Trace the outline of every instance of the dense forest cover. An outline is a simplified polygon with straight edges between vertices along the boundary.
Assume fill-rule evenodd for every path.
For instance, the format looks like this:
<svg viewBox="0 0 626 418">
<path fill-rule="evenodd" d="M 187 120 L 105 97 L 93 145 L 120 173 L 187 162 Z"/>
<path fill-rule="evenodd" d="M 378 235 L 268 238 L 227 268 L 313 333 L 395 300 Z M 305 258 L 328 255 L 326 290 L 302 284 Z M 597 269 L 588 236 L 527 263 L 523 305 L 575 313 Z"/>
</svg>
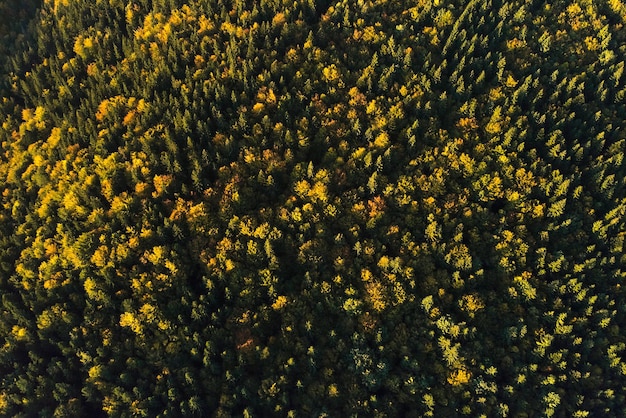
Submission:
<svg viewBox="0 0 626 418">
<path fill-rule="evenodd" d="M 583 417 L 622 416 L 626 403 L 626 200 L 624 152 L 626 148 L 626 2 L 622 0 L 341 0 L 206 0 L 1 0 L 0 5 L 0 416 L 428 417 Z"/>
</svg>

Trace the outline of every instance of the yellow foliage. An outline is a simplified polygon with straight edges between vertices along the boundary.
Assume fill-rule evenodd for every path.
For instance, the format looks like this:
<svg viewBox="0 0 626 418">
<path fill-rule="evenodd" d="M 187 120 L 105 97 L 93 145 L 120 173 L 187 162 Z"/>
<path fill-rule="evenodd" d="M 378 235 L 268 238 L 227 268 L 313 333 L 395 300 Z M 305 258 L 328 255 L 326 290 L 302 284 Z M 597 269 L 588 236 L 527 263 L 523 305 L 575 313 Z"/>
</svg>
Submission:
<svg viewBox="0 0 626 418">
<path fill-rule="evenodd" d="M 198 19 L 198 21 L 199 27 L 197 32 L 200 34 L 207 32 L 209 32 L 215 29 L 215 25 L 213 21 L 212 21 L 205 15 L 201 15 Z"/>
<path fill-rule="evenodd" d="M 91 262 L 94 263 L 95 266 L 100 268 L 105 266 L 107 264 L 109 253 L 108 249 L 106 246 L 102 245 L 102 246 L 98 247 L 95 251 L 91 258 Z"/>
<path fill-rule="evenodd" d="M 473 117 L 464 117 L 459 120 L 457 124 L 460 128 L 466 130 L 470 130 L 477 129 L 478 125 L 476 119 Z"/>
<path fill-rule="evenodd" d="M 101 365 L 97 365 L 90 367 L 90 369 L 88 370 L 88 374 L 91 379 L 96 379 L 100 377 L 102 373 L 102 369 L 103 369 Z"/>
<path fill-rule="evenodd" d="M 46 161 L 41 155 L 35 155 L 33 158 L 33 163 L 36 167 L 40 167 L 44 165 Z"/>
<path fill-rule="evenodd" d="M 491 193 L 492 196 L 499 197 L 502 193 L 502 182 L 500 177 L 496 175 L 493 177 L 491 177 L 489 182 L 487 182 L 487 191 Z"/>
<path fill-rule="evenodd" d="M 78 197 L 72 192 L 69 192 L 64 195 L 63 200 L 63 204 L 65 209 L 71 212 L 75 211 L 80 204 Z"/>
<path fill-rule="evenodd" d="M 48 4 L 52 3 L 53 10 L 55 14 L 57 14 L 59 5 L 64 6 L 68 6 L 69 4 L 69 0 L 45 0 L 44 3 Z"/>
<path fill-rule="evenodd" d="M 529 193 L 536 184 L 536 182 L 531 171 L 527 171 L 527 170 L 523 168 L 516 169 L 515 176 L 516 182 L 520 189 L 526 193 Z"/>
<path fill-rule="evenodd" d="M 153 193 L 153 197 L 157 197 L 162 195 L 167 189 L 170 185 L 172 183 L 173 177 L 172 175 L 155 175 L 153 178 L 153 183 L 155 190 Z"/>
<path fill-rule="evenodd" d="M 600 44 L 597 38 L 591 36 L 587 36 L 584 40 L 586 46 L 589 51 L 595 51 L 599 49 L 600 48 Z"/>
<path fill-rule="evenodd" d="M 44 121 L 45 113 L 45 108 L 41 106 L 37 106 L 34 110 L 32 109 L 26 108 L 22 110 L 22 117 L 24 124 L 19 128 L 27 131 L 31 131 L 34 129 L 41 130 L 45 128 L 45 119 Z"/>
<path fill-rule="evenodd" d="M 233 244 L 231 240 L 227 237 L 224 237 L 223 239 L 218 242 L 217 247 L 218 254 L 222 254 L 227 252 L 231 250 L 233 248 Z"/>
<path fill-rule="evenodd" d="M 26 340 L 28 336 L 27 329 L 23 327 L 17 326 L 19 325 L 14 325 L 12 328 L 12 333 L 17 340 L 20 341 Z"/>
<path fill-rule="evenodd" d="M 164 256 L 165 248 L 162 246 L 156 246 L 154 247 L 153 247 L 152 251 L 146 254 L 146 258 L 154 265 L 158 265 L 163 258 Z"/>
<path fill-rule="evenodd" d="M 362 158 L 365 154 L 366 153 L 366 149 L 363 147 L 359 147 L 351 154 L 350 158 L 354 160 L 358 160 Z"/>
<path fill-rule="evenodd" d="M 382 284 L 376 281 L 367 282 L 365 286 L 367 294 L 367 299 L 372 307 L 375 311 L 380 312 L 385 309 L 387 305 L 386 298 L 384 294 L 384 288 Z"/>
<path fill-rule="evenodd" d="M 286 297 L 281 295 L 277 297 L 276 301 L 272 304 L 272 308 L 275 310 L 279 310 L 283 308 L 287 303 L 287 299 Z"/>
<path fill-rule="evenodd" d="M 134 110 L 130 110 L 123 119 L 122 124 L 125 126 L 127 126 L 131 124 L 136 118 L 136 111 Z"/>
<path fill-rule="evenodd" d="M 49 290 L 53 289 L 57 287 L 61 284 L 60 281 L 54 278 L 52 278 L 44 281 L 43 284 L 44 289 Z"/>
<path fill-rule="evenodd" d="M 1 393 L 0 394 L 0 413 L 4 414 L 6 411 L 8 404 L 7 397 L 5 393 L 3 392 Z"/>
<path fill-rule="evenodd" d="M 265 106 L 263 103 L 255 103 L 255 104 L 252 109 L 253 112 L 258 114 L 262 112 L 264 110 Z"/>
<path fill-rule="evenodd" d="M 521 291 L 526 300 L 532 300 L 536 298 L 536 288 L 533 287 L 528 280 L 533 276 L 529 271 L 524 271 L 521 275 L 514 277 L 514 282 Z"/>
<path fill-rule="evenodd" d="M 156 320 L 157 310 L 157 309 L 154 305 L 147 303 L 145 305 L 144 303 L 140 309 L 141 314 L 142 313 L 145 318 L 147 322 L 152 322 Z"/>
<path fill-rule="evenodd" d="M 294 190 L 298 196 L 302 197 L 306 196 L 309 192 L 310 188 L 310 184 L 305 180 L 299 180 L 295 185 Z"/>
<path fill-rule="evenodd" d="M 323 75 L 326 80 L 330 82 L 334 82 L 340 80 L 341 76 L 341 75 L 335 64 L 331 64 L 330 66 L 324 68 L 323 71 Z"/>
<path fill-rule="evenodd" d="M 390 142 L 388 133 L 384 131 L 383 130 L 376 138 L 374 142 L 374 146 L 378 148 L 387 148 Z"/>
<path fill-rule="evenodd" d="M 459 157 L 460 162 L 463 168 L 463 171 L 469 175 L 473 174 L 475 166 L 475 162 L 468 154 L 462 153 Z"/>
<path fill-rule="evenodd" d="M 125 192 L 123 194 L 115 196 L 114 197 L 111 203 L 111 209 L 113 213 L 118 213 L 124 210 L 127 210 L 129 205 L 133 198 Z"/>
<path fill-rule="evenodd" d="M 93 47 L 93 38 L 89 37 L 85 37 L 83 41 L 83 47 L 89 49 Z"/>
<path fill-rule="evenodd" d="M 61 138 L 61 129 L 57 127 L 53 127 L 51 131 L 50 135 L 47 140 L 48 143 L 50 147 L 54 147 L 57 145 Z"/>
<path fill-rule="evenodd" d="M 97 120 L 101 122 L 106 116 L 108 113 L 109 107 L 109 103 L 110 103 L 108 99 L 105 99 L 99 104 L 97 112 L 95 116 Z"/>
<path fill-rule="evenodd" d="M 257 238 L 264 239 L 266 238 L 270 230 L 270 226 L 269 223 L 265 222 L 264 223 L 257 227 L 253 233 L 253 236 Z"/>
<path fill-rule="evenodd" d="M 119 324 L 123 327 L 127 327 L 137 334 L 142 334 L 143 330 L 143 326 L 133 313 L 129 312 L 124 312 L 126 313 L 121 314 Z"/>
<path fill-rule="evenodd" d="M 176 264 L 169 260 L 166 260 L 165 263 L 165 267 L 169 270 L 172 275 L 176 275 L 178 272 L 178 268 L 176 265 Z"/>
<path fill-rule="evenodd" d="M 495 88 L 492 88 L 489 93 L 489 96 L 490 100 L 495 102 L 496 101 L 504 97 L 504 94 L 502 93 L 502 89 L 499 87 Z"/>
<path fill-rule="evenodd" d="M 257 160 L 257 158 L 255 154 L 250 150 L 249 149 L 245 149 L 244 152 L 244 161 L 249 164 L 252 163 Z"/>
<path fill-rule="evenodd" d="M 326 185 L 321 182 L 315 182 L 313 186 L 309 192 L 308 191 L 308 196 L 314 201 L 320 201 L 325 202 L 328 200 L 327 189 Z"/>
<path fill-rule="evenodd" d="M 91 278 L 87 278 L 84 283 L 84 288 L 87 295 L 90 299 L 98 300 L 99 298 L 98 296 L 97 285 L 94 279 Z"/>
<path fill-rule="evenodd" d="M 44 244 L 45 254 L 47 257 L 51 257 L 57 253 L 57 247 L 55 243 L 51 239 L 47 239 Z"/>
<path fill-rule="evenodd" d="M 513 76 L 509 74 L 506 81 L 505 80 L 505 85 L 510 88 L 513 88 L 517 86 L 517 82 L 513 77 Z"/>
<path fill-rule="evenodd" d="M 466 384 L 470 381 L 471 377 L 471 373 L 467 370 L 463 368 L 459 368 L 461 369 L 457 369 L 450 373 L 447 380 L 450 385 L 454 386 L 458 386 Z"/>
<path fill-rule="evenodd" d="M 403 120 L 405 116 L 405 115 L 402 102 L 397 102 L 399 103 L 394 104 L 389 110 L 388 114 L 391 120 L 398 121 Z"/>
<path fill-rule="evenodd" d="M 230 34 L 234 34 L 236 31 L 236 26 L 230 22 L 223 22 L 220 28 L 221 30 Z"/>
<path fill-rule="evenodd" d="M 50 328 L 57 320 L 61 319 L 61 320 L 65 319 L 66 314 L 62 311 L 59 305 L 55 305 L 50 308 L 43 311 L 37 318 L 37 325 L 38 329 L 43 330 Z"/>
<path fill-rule="evenodd" d="M 191 206 L 188 212 L 187 217 L 188 220 L 191 221 L 204 218 L 207 215 L 206 210 L 204 203 L 199 203 L 199 204 Z"/>
<path fill-rule="evenodd" d="M 266 103 L 271 105 L 276 104 L 277 100 L 277 99 L 273 90 L 274 89 L 269 89 L 269 90 L 266 97 Z"/>
<path fill-rule="evenodd" d="M 232 271 L 235 267 L 235 265 L 233 261 L 229 259 L 226 259 L 225 262 L 225 269 L 227 272 Z"/>
<path fill-rule="evenodd" d="M 515 202 L 519 200 L 520 199 L 520 195 L 517 191 L 513 191 L 507 190 L 507 199 L 512 202 Z"/>
<path fill-rule="evenodd" d="M 247 253 L 250 255 L 257 255 L 258 253 L 258 244 L 256 241 L 250 240 L 252 241 L 248 241 L 247 246 Z"/>
<path fill-rule="evenodd" d="M 73 51 L 79 56 L 84 59 L 86 58 L 86 55 L 84 43 L 83 44 L 84 39 L 82 35 L 79 35 L 75 40 L 73 48 Z"/>
<path fill-rule="evenodd" d="M 300 208 L 295 208 L 293 212 L 291 214 L 291 219 L 292 219 L 298 223 L 302 221 L 302 210 L 301 212 Z"/>
<path fill-rule="evenodd" d="M 286 18 L 284 13 L 280 12 L 273 17 L 272 22 L 273 26 L 281 26 L 286 22 Z"/>
<path fill-rule="evenodd" d="M 501 116 L 501 112 L 502 110 L 500 106 L 497 106 L 494 110 L 494 112 L 491 117 L 490 120 L 485 128 L 486 131 L 491 134 L 495 134 L 500 133 L 503 129 L 503 123 L 507 120 Z"/>
<path fill-rule="evenodd" d="M 608 0 L 608 4 L 612 11 L 617 14 L 622 16 L 622 22 L 626 21 L 626 5 L 620 0 Z"/>
<path fill-rule="evenodd" d="M 149 109 L 149 105 L 144 99 L 140 99 L 139 101 L 138 99 L 136 106 L 136 110 L 140 113 L 145 113 L 145 111 Z"/>
<path fill-rule="evenodd" d="M 287 51 L 286 56 L 286 57 L 289 61 L 294 62 L 297 60 L 298 56 L 298 52 L 293 48 L 291 48 Z"/>
<path fill-rule="evenodd" d="M 485 307 L 484 303 L 480 297 L 476 294 L 466 294 L 468 295 L 463 295 L 460 302 L 460 306 L 462 310 L 466 312 L 473 318 L 474 313 L 479 310 Z"/>
<path fill-rule="evenodd" d="M 437 13 L 437 14 L 435 18 L 435 22 L 438 28 L 442 28 L 443 27 L 448 26 L 454 22 L 454 17 L 452 13 L 449 9 L 440 9 Z"/>
<path fill-rule="evenodd" d="M 526 44 L 525 42 L 516 38 L 514 38 L 512 39 L 507 41 L 507 48 L 510 50 L 524 47 Z"/>
<path fill-rule="evenodd" d="M 359 39 L 360 38 L 364 40 L 362 41 L 369 42 L 374 42 L 378 41 L 381 37 L 381 35 L 377 32 L 373 26 L 367 26 L 362 33 L 359 31 L 355 31 L 355 39 Z"/>
<path fill-rule="evenodd" d="M 441 228 L 435 220 L 434 219 L 429 222 L 429 224 L 425 230 L 425 234 L 428 239 L 429 240 L 435 242 L 441 239 Z"/>
<path fill-rule="evenodd" d="M 150 185 L 144 182 L 140 182 L 135 185 L 135 193 L 139 196 L 144 196 L 150 189 Z"/>
<path fill-rule="evenodd" d="M 433 27 L 429 27 L 427 26 L 423 28 L 423 33 L 431 37 L 430 43 L 433 45 L 438 45 L 439 41 L 437 28 Z"/>
<path fill-rule="evenodd" d="M 369 102 L 366 108 L 366 113 L 369 114 L 374 114 L 379 112 L 379 109 L 377 105 L 376 100 L 373 100 Z"/>
<path fill-rule="evenodd" d="M 574 2 L 568 6 L 567 9 L 567 13 L 568 13 L 570 17 L 575 17 L 581 14 L 582 12 L 582 10 L 579 4 L 575 2 Z"/>
</svg>

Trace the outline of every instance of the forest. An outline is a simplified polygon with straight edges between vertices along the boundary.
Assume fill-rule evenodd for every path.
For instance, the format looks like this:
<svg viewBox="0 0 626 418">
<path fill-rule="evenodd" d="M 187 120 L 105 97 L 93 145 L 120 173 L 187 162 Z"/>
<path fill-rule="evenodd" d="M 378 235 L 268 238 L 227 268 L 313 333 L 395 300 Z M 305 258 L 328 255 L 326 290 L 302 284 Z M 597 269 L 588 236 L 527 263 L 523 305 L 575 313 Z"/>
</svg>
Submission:
<svg viewBox="0 0 626 418">
<path fill-rule="evenodd" d="M 626 99 L 626 0 L 203 0 L 0 0 L 0 416 L 21 417 L 564 417 L 619 417 L 626 411 Z"/>
</svg>

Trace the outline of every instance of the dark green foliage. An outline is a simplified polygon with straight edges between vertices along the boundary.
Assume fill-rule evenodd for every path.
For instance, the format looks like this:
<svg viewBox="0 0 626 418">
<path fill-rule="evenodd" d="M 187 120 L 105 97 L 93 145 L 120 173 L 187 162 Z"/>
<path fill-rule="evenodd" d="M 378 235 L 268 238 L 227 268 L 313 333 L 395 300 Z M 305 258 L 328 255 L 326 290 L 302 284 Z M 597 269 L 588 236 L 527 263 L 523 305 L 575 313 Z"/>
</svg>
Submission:
<svg viewBox="0 0 626 418">
<path fill-rule="evenodd" d="M 530 1 L 294 1 L 45 1 L 41 3 L 0 1 L 0 143 L 0 295 L 0 416 L 455 416 L 620 416 L 626 401 L 626 299 L 622 285 L 626 276 L 625 100 L 626 6 L 620 0 L 548 4 Z"/>
</svg>

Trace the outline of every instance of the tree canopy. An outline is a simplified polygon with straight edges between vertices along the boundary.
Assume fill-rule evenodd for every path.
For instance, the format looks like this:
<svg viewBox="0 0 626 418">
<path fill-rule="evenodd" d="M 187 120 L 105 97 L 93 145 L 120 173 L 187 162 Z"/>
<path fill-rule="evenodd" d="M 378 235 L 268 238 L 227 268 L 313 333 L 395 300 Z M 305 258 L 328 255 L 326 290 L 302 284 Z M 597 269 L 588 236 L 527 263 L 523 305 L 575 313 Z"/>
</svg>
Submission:
<svg viewBox="0 0 626 418">
<path fill-rule="evenodd" d="M 237 416 L 340 417 L 451 416 L 570 417 L 619 416 L 626 403 L 626 256 L 626 167 L 623 159 L 626 146 L 626 4 L 619 0 L 536 1 L 532 0 L 400 0 L 316 1 L 46 0 L 42 2 L 0 0 L 0 32 L 0 416 Z"/>
</svg>

